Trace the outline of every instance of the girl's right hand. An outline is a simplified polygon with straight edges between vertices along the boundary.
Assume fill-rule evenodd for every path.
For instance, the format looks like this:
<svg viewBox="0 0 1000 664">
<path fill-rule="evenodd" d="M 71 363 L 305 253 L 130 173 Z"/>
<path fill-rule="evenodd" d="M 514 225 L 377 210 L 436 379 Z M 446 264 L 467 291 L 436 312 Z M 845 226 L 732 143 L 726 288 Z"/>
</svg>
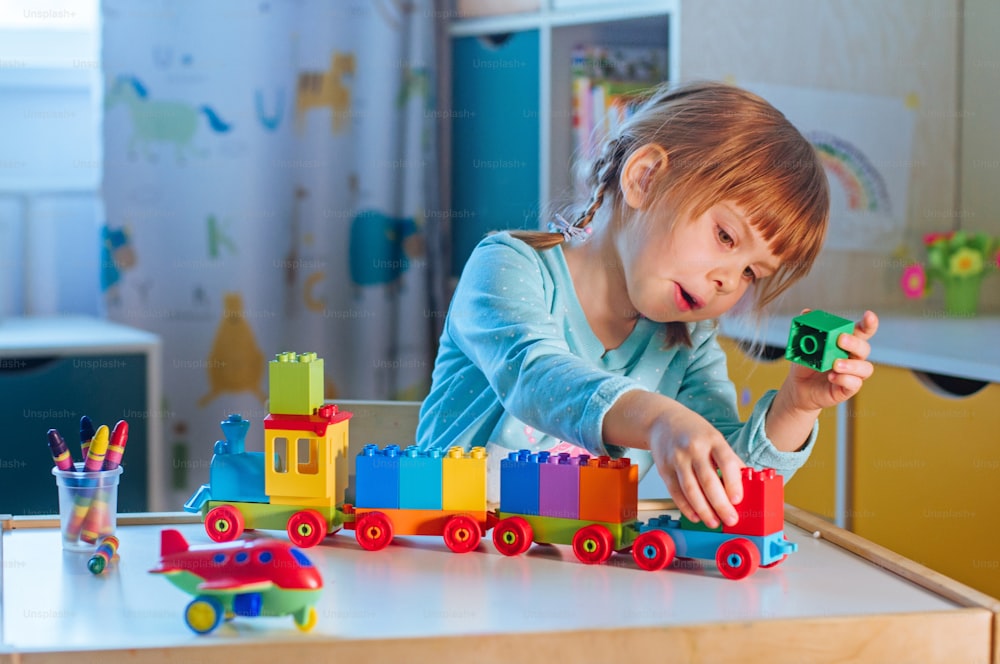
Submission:
<svg viewBox="0 0 1000 664">
<path fill-rule="evenodd" d="M 717 528 L 721 522 L 731 526 L 737 523 L 738 515 L 734 505 L 742 501 L 742 483 L 740 470 L 745 465 L 720 432 L 703 417 L 692 410 L 676 403 L 677 407 L 661 414 L 653 423 L 649 433 L 649 443 L 654 463 L 678 509 L 693 522 L 703 521 L 708 528 Z"/>
</svg>

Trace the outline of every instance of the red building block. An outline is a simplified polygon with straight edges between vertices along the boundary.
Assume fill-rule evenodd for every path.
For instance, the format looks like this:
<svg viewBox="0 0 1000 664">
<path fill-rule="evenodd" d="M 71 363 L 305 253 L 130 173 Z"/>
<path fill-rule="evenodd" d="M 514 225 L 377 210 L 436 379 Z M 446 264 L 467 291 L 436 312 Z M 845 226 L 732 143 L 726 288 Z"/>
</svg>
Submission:
<svg viewBox="0 0 1000 664">
<path fill-rule="evenodd" d="M 616 523 L 624 523 L 634 521 L 637 517 L 638 489 L 638 467 L 631 464 L 628 458 L 616 459 L 603 456 L 590 459 L 588 463 L 580 466 L 580 520 Z"/>
<path fill-rule="evenodd" d="M 723 526 L 723 533 L 764 536 L 782 531 L 784 527 L 784 504 L 783 477 L 770 468 L 757 471 L 751 468 L 742 468 L 743 499 L 736 507 L 740 519 L 735 526 Z"/>
</svg>

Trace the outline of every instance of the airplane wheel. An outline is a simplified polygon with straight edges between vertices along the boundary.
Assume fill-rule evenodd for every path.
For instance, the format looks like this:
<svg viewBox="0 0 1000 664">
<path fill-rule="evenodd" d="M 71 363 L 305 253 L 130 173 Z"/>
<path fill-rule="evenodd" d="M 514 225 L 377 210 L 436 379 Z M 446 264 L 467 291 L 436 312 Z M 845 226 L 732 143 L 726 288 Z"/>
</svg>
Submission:
<svg viewBox="0 0 1000 664">
<path fill-rule="evenodd" d="M 572 544 L 573 551 L 581 562 L 589 564 L 596 564 L 606 562 L 613 552 L 614 539 L 609 530 L 604 526 L 597 524 L 591 524 L 580 529 L 574 536 Z"/>
<path fill-rule="evenodd" d="M 317 613 L 315 607 L 311 606 L 293 618 L 296 626 L 300 631 L 307 632 L 312 630 L 315 626 L 317 622 Z"/>
<path fill-rule="evenodd" d="M 719 548 L 716 554 L 716 564 L 722 574 L 728 579 L 735 580 L 746 578 L 755 572 L 759 565 L 760 557 L 759 551 L 753 543 L 743 537 L 724 542 Z"/>
<path fill-rule="evenodd" d="M 669 535 L 661 530 L 650 530 L 639 535 L 633 544 L 632 551 L 633 558 L 640 568 L 647 571 L 659 571 L 670 565 L 675 556 L 676 548 L 674 541 Z"/>
<path fill-rule="evenodd" d="M 226 542 L 235 540 L 243 533 L 245 522 L 242 514 L 237 507 L 229 505 L 221 505 L 210 510 L 206 516 L 205 523 L 205 529 L 210 538 L 217 542 Z"/>
<path fill-rule="evenodd" d="M 185 609 L 185 619 L 187 626 L 199 635 L 210 633 L 220 624 L 224 614 L 222 605 L 217 598 L 206 596 L 200 596 L 191 601 Z"/>
<path fill-rule="evenodd" d="M 292 515 L 287 524 L 287 532 L 292 543 L 302 548 L 310 548 L 320 543 L 327 535 L 327 527 L 325 518 L 318 512 L 314 510 L 302 510 Z"/>
<path fill-rule="evenodd" d="M 377 511 L 362 514 L 357 520 L 355 531 L 358 543 L 365 549 L 369 551 L 376 551 L 385 548 L 393 540 L 393 529 L 391 520 L 384 513 Z"/>
<path fill-rule="evenodd" d="M 466 553 L 476 549 L 482 538 L 482 532 L 478 522 L 468 515 L 455 515 L 446 522 L 443 534 L 444 541 L 450 550 L 456 553 Z"/>
<path fill-rule="evenodd" d="M 533 532 L 530 524 L 521 517 L 514 516 L 503 519 L 494 526 L 493 533 L 493 541 L 496 548 L 500 553 L 506 556 L 512 556 L 519 555 L 528 550 L 533 542 Z"/>
</svg>

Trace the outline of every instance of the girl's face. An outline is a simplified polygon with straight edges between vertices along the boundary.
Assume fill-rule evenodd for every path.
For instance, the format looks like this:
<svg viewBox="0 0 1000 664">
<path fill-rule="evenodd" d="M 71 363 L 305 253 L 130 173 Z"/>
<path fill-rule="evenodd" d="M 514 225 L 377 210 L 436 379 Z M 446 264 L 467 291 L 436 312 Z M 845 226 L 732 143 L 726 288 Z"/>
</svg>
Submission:
<svg viewBox="0 0 1000 664">
<path fill-rule="evenodd" d="M 750 223 L 741 208 L 733 202 L 721 202 L 698 217 L 682 216 L 670 227 L 652 210 L 646 213 L 652 217 L 631 220 L 622 234 L 623 240 L 619 245 L 628 295 L 634 309 L 647 318 L 659 322 L 691 322 L 717 318 L 735 305 L 756 280 L 773 275 L 780 263 L 760 234 Z"/>
</svg>

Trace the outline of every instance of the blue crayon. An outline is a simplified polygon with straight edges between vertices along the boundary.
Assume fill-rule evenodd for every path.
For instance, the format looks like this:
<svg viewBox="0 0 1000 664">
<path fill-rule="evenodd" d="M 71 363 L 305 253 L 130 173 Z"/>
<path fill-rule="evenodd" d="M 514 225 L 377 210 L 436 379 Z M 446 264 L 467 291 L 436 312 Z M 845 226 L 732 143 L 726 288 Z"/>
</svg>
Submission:
<svg viewBox="0 0 1000 664">
<path fill-rule="evenodd" d="M 80 444 L 83 458 L 86 459 L 89 451 L 89 445 L 95 434 L 95 429 L 89 417 L 85 415 L 81 417 L 80 424 Z"/>
</svg>

